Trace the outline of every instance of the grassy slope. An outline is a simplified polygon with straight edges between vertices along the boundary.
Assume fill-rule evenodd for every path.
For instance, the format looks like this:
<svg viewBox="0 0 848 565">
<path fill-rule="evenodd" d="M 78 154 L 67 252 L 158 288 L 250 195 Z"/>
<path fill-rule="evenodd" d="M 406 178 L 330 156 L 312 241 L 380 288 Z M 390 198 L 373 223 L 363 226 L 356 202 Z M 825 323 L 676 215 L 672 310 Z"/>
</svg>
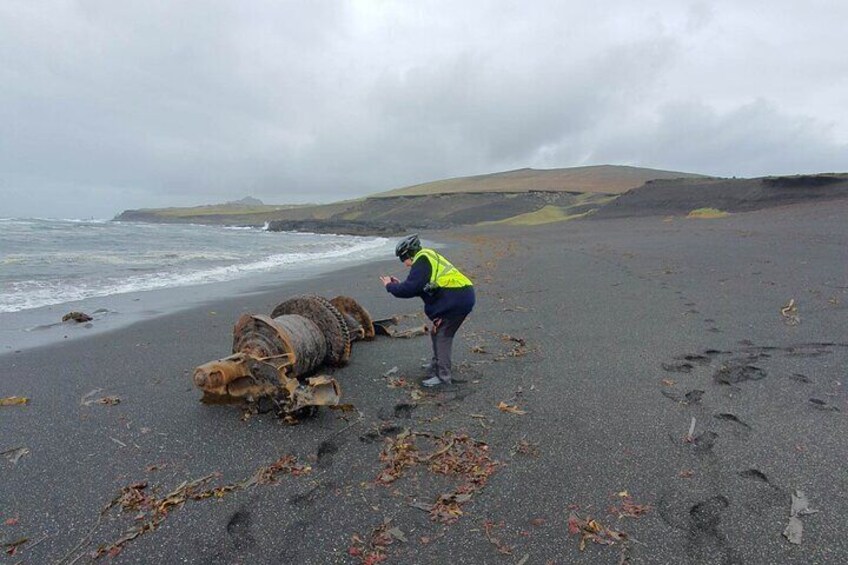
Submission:
<svg viewBox="0 0 848 565">
<path fill-rule="evenodd" d="M 546 192 L 571 193 L 576 199 L 576 205 L 586 202 L 602 204 L 612 196 L 642 185 L 648 180 L 681 178 L 702 179 L 707 177 L 687 173 L 623 166 L 595 166 L 544 170 L 526 169 L 483 175 L 442 180 L 389 191 L 364 198 L 320 205 L 273 205 L 253 206 L 219 205 L 184 208 L 150 209 L 138 211 L 131 219 L 147 221 L 190 221 L 214 224 L 242 224 L 259 225 L 270 220 L 324 220 L 334 217 L 342 219 L 370 221 L 384 219 L 403 221 L 403 216 L 411 211 L 413 216 L 425 206 L 444 219 L 460 213 L 465 208 L 472 209 L 482 204 L 472 194 L 506 194 L 527 195 L 533 191 Z M 537 209 L 529 217 L 520 212 L 514 222 L 544 223 L 579 217 L 585 210 L 570 210 L 568 205 L 561 210 L 555 206 L 544 211 Z M 439 195 L 455 195 L 449 200 L 422 202 L 416 199 L 408 200 L 403 196 L 429 196 L 439 199 Z"/>
<path fill-rule="evenodd" d="M 481 222 L 477 225 L 492 225 L 496 224 L 518 226 L 532 226 L 576 219 L 587 216 L 595 212 L 597 208 L 615 199 L 616 195 L 610 196 L 603 194 L 587 194 L 580 194 L 575 200 L 575 204 L 567 206 L 548 205 L 532 212 L 517 215 L 502 220 Z M 592 207 L 587 209 L 587 205 Z"/>
<path fill-rule="evenodd" d="M 293 206 L 275 205 L 239 206 L 222 204 L 182 208 L 175 208 L 155 209 L 147 210 L 162 216 L 169 217 L 178 217 L 182 218 L 223 215 L 250 215 L 268 213 L 293 208 Z"/>
<path fill-rule="evenodd" d="M 649 180 L 680 178 L 706 178 L 701 175 L 679 172 L 624 166 L 601 165 L 547 170 L 526 169 L 443 180 L 405 187 L 374 195 L 373 197 L 382 197 L 455 193 L 468 192 L 525 192 L 533 190 L 544 191 L 561 191 L 583 193 L 596 193 L 619 194 L 642 185 Z"/>
<path fill-rule="evenodd" d="M 345 201 L 336 203 L 317 205 L 274 205 L 252 206 L 215 205 L 179 208 L 145 209 L 124 212 L 134 216 L 126 219 L 150 221 L 176 221 L 180 222 L 191 221 L 212 224 L 244 224 L 261 225 L 267 221 L 278 219 L 325 219 L 349 209 L 356 201 Z"/>
<path fill-rule="evenodd" d="M 714 208 L 699 208 L 689 212 L 686 218 L 703 218 L 707 219 L 712 218 L 719 218 L 727 216 L 729 214 L 727 212 Z"/>
</svg>

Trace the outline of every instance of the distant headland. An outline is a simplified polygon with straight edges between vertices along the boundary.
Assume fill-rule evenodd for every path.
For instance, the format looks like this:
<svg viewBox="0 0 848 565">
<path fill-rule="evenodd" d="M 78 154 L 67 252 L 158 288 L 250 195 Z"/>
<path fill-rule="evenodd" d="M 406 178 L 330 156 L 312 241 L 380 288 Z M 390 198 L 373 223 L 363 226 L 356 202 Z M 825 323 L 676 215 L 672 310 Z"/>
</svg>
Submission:
<svg viewBox="0 0 848 565">
<path fill-rule="evenodd" d="M 723 213 L 741 212 L 805 201 L 848 197 L 848 172 L 753 178 L 718 178 L 692 173 L 613 165 L 593 166 L 541 170 L 528 168 L 490 174 L 448 179 L 410 186 L 351 200 L 318 205 L 271 205 L 249 196 L 236 201 L 195 207 L 127 210 L 116 216 L 115 220 L 160 223 L 194 223 L 220 225 L 267 226 L 269 230 L 390 236 L 412 230 L 440 229 L 487 223 L 515 225 L 533 225 L 570 220 L 659 215 L 686 215 L 695 210 L 710 209 Z"/>
</svg>

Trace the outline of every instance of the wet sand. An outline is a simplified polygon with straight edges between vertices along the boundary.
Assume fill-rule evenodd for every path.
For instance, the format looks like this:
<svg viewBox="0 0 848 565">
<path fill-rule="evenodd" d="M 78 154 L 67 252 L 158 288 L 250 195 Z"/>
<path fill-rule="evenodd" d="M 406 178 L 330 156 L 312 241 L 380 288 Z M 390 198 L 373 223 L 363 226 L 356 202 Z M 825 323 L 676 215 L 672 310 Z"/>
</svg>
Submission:
<svg viewBox="0 0 848 565">
<path fill-rule="evenodd" d="M 160 495 L 215 472 L 209 486 L 237 483 L 285 455 L 294 455 L 311 473 L 278 475 L 276 483 L 239 489 L 172 509 L 156 528 L 123 545 L 115 563 L 358 563 L 370 552 L 400 563 L 618 563 L 623 554 L 632 563 L 839 563 L 848 557 L 844 535 L 848 505 L 844 459 L 848 449 L 848 329 L 848 200 L 742 213 L 708 221 L 653 217 L 553 224 L 534 228 L 462 229 L 431 237 L 463 244 L 445 252 L 476 280 L 479 303 L 456 343 L 459 384 L 437 393 L 397 384 L 399 377 L 414 383 L 430 350 L 427 337 L 355 343 L 350 365 L 331 372 L 342 386 L 344 399 L 362 413 L 326 410 L 294 427 L 268 413 L 245 419 L 237 407 L 202 405 L 189 377 L 194 366 L 229 352 L 232 324 L 242 312 L 268 313 L 277 302 L 301 292 L 353 295 L 377 317 L 420 311 L 420 302 L 392 299 L 379 284 L 377 274 L 404 274 L 396 260 L 368 265 L 253 295 L 240 296 L 66 344 L 1 355 L 0 396 L 30 396 L 30 405 L 0 408 L 0 450 L 27 447 L 15 465 L 1 458 L 0 523 L 3 544 L 28 537 L 9 562 L 67 562 L 118 540 L 132 526 L 135 512 L 101 511 L 126 486 L 143 480 Z M 417 464 L 385 487 L 375 481 L 385 467 L 379 455 L 401 430 L 465 433 L 488 444 L 488 456 L 499 463 L 482 489 L 474 489 L 454 524 L 442 524 L 411 504 L 431 503 L 463 482 L 463 477 L 439 475 Z M 589 542 L 583 552 L 567 524 L 570 513 L 627 534 L 631 540 L 607 546 Z M 802 545 L 790 545 L 781 534 L 789 521 L 790 494 L 802 490 L 819 513 L 803 517 Z M 404 536 L 390 544 L 368 542 L 387 519 Z M 83 404 L 81 399 L 98 387 L 93 397 L 119 396 L 117 405 Z M 640 506 L 635 518 L 622 514 L 624 500 Z M 501 401 L 526 414 L 498 410 Z M 798 309 L 780 312 L 794 298 Z"/>
</svg>

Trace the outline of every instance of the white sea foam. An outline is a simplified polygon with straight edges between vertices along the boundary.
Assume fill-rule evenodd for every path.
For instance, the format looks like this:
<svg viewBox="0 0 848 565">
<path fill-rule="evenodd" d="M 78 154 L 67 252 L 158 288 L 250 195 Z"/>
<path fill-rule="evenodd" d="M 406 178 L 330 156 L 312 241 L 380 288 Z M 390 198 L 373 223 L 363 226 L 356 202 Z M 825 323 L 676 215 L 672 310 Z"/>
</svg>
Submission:
<svg viewBox="0 0 848 565">
<path fill-rule="evenodd" d="M 104 224 L 111 221 L 109 219 L 95 218 L 82 219 L 72 218 L 65 218 L 61 219 L 55 219 L 55 221 L 74 223 Z"/>
<path fill-rule="evenodd" d="M 194 285 L 233 280 L 260 272 L 271 272 L 290 265 L 320 265 L 328 262 L 370 258 L 385 251 L 388 241 L 382 237 L 357 241 L 351 245 L 348 240 L 328 249 L 325 245 L 317 252 L 304 251 L 276 254 L 244 263 L 232 262 L 228 265 L 189 269 L 107 277 L 102 279 L 69 281 L 60 279 L 13 281 L 5 284 L 4 292 L 0 297 L 0 312 L 12 312 L 92 298 L 125 293 Z M 199 252 L 195 253 L 178 253 L 180 263 L 187 259 L 224 259 L 237 262 L 238 255 L 224 253 Z M 159 265 L 163 264 L 163 252 L 149 251 L 149 265 Z M 121 257 L 111 256 L 87 257 L 88 262 L 119 262 Z M 51 260 L 71 261 L 75 254 L 56 253 Z M 138 264 L 142 262 L 137 255 L 130 263 Z M 3 261 L 20 259 L 11 255 Z"/>
<path fill-rule="evenodd" d="M 144 268 L 154 266 L 179 265 L 191 262 L 236 261 L 240 259 L 240 255 L 233 252 L 175 252 L 159 251 L 124 255 L 119 253 L 99 254 L 68 252 L 60 252 L 42 253 L 38 255 L 12 254 L 0 258 L 0 265 L 11 265 L 48 266 L 63 263 L 67 265 L 84 264 L 92 267 L 96 265 L 125 266 Z"/>
<path fill-rule="evenodd" d="M 112 221 L 108 219 L 98 218 L 81 219 L 79 218 L 61 218 L 39 217 L 34 217 L 30 218 L 18 218 L 25 221 L 32 220 L 43 222 L 52 222 L 56 223 L 60 222 L 69 223 L 90 223 L 94 224 L 101 223 L 106 223 Z"/>
</svg>

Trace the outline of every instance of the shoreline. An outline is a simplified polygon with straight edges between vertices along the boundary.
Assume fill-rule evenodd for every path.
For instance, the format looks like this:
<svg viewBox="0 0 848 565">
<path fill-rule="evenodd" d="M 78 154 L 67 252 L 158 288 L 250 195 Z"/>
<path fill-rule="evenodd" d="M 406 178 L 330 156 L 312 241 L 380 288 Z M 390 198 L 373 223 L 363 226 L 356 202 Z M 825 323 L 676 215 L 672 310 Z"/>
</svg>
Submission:
<svg viewBox="0 0 848 565">
<path fill-rule="evenodd" d="M 325 262 L 277 271 L 257 273 L 241 278 L 204 284 L 180 286 L 95 297 L 12 312 L 1 312 L 0 318 L 3 328 L 0 332 L 0 355 L 58 344 L 121 329 L 133 324 L 193 308 L 202 308 L 217 301 L 263 293 L 276 285 L 305 284 L 314 279 L 357 268 L 357 261 L 366 264 L 383 262 L 383 258 L 375 256 L 363 259 L 344 259 L 337 264 Z M 62 316 L 72 311 L 83 312 L 94 318 L 90 323 L 62 322 Z"/>
<path fill-rule="evenodd" d="M 311 283 L 317 279 L 337 275 L 341 278 L 346 278 L 345 271 L 354 271 L 362 266 L 386 263 L 386 269 L 394 269 L 396 261 L 391 253 L 384 257 L 376 256 L 359 259 L 344 258 L 336 264 L 324 261 L 296 268 L 288 267 L 284 271 L 261 272 L 247 277 L 198 285 L 179 286 L 96 297 L 19 311 L 0 313 L 0 357 L 36 348 L 47 347 L 123 329 L 131 325 L 195 308 L 203 308 L 221 301 L 244 300 L 248 297 L 270 293 L 275 288 L 285 289 L 289 287 L 301 289 L 298 293 L 308 293 Z M 427 244 L 439 249 L 456 245 L 446 233 L 428 232 L 424 236 Z M 92 316 L 93 320 L 87 323 L 61 322 L 62 316 L 70 312 L 83 312 Z M 436 234 L 437 240 L 428 239 L 431 234 Z"/>
</svg>

